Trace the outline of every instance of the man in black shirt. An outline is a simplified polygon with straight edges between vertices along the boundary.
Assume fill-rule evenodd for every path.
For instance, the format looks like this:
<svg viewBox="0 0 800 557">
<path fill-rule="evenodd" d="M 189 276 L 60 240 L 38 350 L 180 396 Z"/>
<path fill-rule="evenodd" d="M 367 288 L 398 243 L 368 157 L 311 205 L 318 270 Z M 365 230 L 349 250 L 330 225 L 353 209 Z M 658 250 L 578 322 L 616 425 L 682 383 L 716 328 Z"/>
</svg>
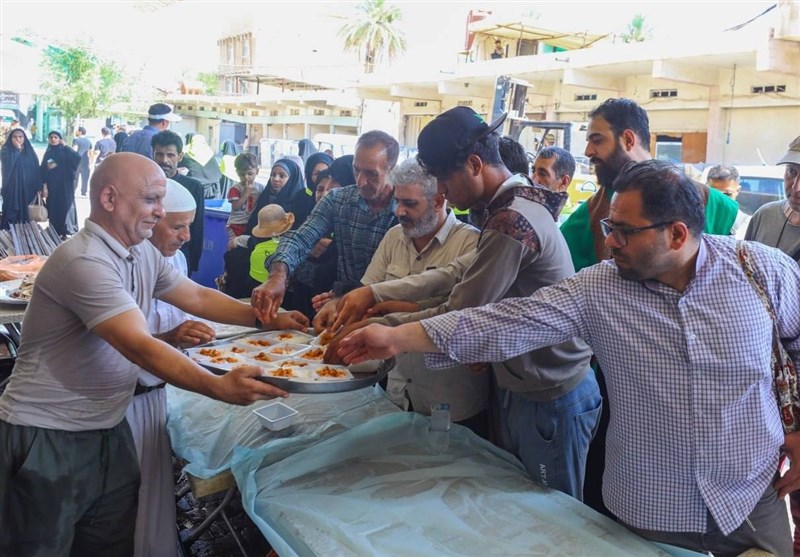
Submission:
<svg viewBox="0 0 800 557">
<path fill-rule="evenodd" d="M 183 142 L 179 134 L 165 130 L 154 135 L 151 141 L 153 152 L 153 159 L 163 170 L 167 178 L 174 180 L 186 188 L 193 196 L 197 205 L 194 221 L 190 226 L 191 241 L 185 243 L 181 248 L 187 260 L 189 275 L 198 269 L 203 246 L 204 216 L 204 187 L 198 180 L 180 174 L 177 170 L 178 164 L 183 157 Z"/>
</svg>

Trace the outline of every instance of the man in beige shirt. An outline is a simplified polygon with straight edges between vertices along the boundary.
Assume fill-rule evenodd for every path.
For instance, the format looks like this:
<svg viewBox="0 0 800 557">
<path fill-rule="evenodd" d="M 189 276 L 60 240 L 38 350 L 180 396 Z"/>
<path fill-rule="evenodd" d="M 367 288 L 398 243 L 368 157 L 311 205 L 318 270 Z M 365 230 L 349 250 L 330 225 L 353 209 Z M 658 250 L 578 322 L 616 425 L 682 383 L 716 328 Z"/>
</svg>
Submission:
<svg viewBox="0 0 800 557">
<path fill-rule="evenodd" d="M 436 179 L 425 173 L 415 159 L 408 159 L 396 167 L 389 176 L 397 204 L 396 214 L 400 223 L 389 230 L 381 242 L 361 280 L 365 290 L 380 282 L 418 274 L 431 269 L 441 268 L 460 256 L 470 257 L 475 251 L 479 236 L 477 229 L 458 220 L 453 213 L 447 210 L 444 195 L 439 193 Z M 425 368 L 421 354 L 405 354 L 398 357 L 396 368 L 389 374 L 387 391 L 391 399 L 402 408 L 429 415 L 433 404 L 448 402 L 453 420 L 469 427 L 481 435 L 486 436 L 486 411 L 489 388 L 489 374 L 485 372 L 474 372 L 464 365 L 432 373 Z M 318 330 L 334 323 L 339 299 L 334 299 L 324 305 L 313 322 Z"/>
</svg>

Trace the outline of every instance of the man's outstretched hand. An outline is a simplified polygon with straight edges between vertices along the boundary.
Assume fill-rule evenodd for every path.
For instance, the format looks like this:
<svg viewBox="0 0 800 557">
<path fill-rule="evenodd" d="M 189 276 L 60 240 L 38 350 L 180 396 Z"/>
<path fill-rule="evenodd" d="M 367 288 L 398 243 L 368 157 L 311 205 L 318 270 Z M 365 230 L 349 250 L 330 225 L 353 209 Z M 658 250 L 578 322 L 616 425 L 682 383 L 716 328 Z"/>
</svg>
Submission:
<svg viewBox="0 0 800 557">
<path fill-rule="evenodd" d="M 375 304 L 375 299 L 370 287 L 363 286 L 355 289 L 349 292 L 342 297 L 338 304 L 334 322 L 329 329 L 335 332 L 341 327 L 359 321 L 363 319 L 368 309 Z"/>
<path fill-rule="evenodd" d="M 286 291 L 287 278 L 285 273 L 275 273 L 271 272 L 267 281 L 254 289 L 251 295 L 251 304 L 257 316 L 262 323 L 271 323 L 276 319 Z"/>
</svg>

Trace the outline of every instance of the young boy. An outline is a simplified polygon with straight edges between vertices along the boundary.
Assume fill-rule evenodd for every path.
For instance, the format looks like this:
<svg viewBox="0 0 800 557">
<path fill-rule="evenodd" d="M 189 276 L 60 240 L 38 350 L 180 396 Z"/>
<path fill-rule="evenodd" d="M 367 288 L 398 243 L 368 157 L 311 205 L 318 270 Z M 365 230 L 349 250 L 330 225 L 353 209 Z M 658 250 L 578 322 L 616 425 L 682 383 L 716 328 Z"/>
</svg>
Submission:
<svg viewBox="0 0 800 557">
<path fill-rule="evenodd" d="M 249 218 L 256 204 L 257 199 L 266 186 L 255 181 L 258 173 L 258 159 L 253 153 L 242 153 L 235 158 L 234 166 L 240 182 L 230 187 L 228 194 L 228 198 L 232 208 L 226 227 L 228 231 L 229 238 L 232 240 L 236 237 L 247 233 L 246 226 Z"/>
</svg>

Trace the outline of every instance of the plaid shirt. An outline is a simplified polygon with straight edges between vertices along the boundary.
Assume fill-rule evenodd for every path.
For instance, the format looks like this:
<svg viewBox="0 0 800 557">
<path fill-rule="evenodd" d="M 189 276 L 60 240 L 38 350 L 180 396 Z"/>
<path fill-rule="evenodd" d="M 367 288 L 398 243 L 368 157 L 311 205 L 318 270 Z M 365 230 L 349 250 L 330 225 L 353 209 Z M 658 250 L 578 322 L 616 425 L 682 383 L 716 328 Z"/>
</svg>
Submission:
<svg viewBox="0 0 800 557">
<path fill-rule="evenodd" d="M 442 315 L 422 322 L 424 329 L 443 354 L 428 355 L 428 365 L 435 368 L 458 362 L 502 361 L 521 353 L 578 336 L 592 347 L 606 376 L 612 414 L 607 437 L 607 460 L 604 479 L 604 499 L 610 510 L 630 525 L 649 530 L 707 532 L 707 508 L 725 535 L 740 527 L 776 475 L 783 436 L 770 368 L 772 321 L 737 261 L 734 239 L 703 235 L 696 264 L 696 275 L 682 294 L 656 281 L 639 282 L 621 279 L 612 261 L 603 261 L 552 287 L 542 288 L 529 298 L 515 298 L 479 308 Z M 797 362 L 800 349 L 800 267 L 781 252 L 756 243 L 747 243 L 754 265 L 761 273 L 778 316 L 779 332 L 788 351 Z"/>
<path fill-rule="evenodd" d="M 398 202 L 393 197 L 390 203 L 376 214 L 372 213 L 366 202 L 359 194 L 356 186 L 352 185 L 336 189 L 327 195 L 317 204 L 308 218 L 298 229 L 289 233 L 282 237 L 277 252 L 266 261 L 267 269 L 274 262 L 285 262 L 291 275 L 301 263 L 306 260 L 315 244 L 321 239 L 333 233 L 338 252 L 337 273 L 337 282 L 344 285 L 346 290 L 362 285 L 360 281 L 385 233 L 398 222 L 394 212 Z"/>
</svg>

